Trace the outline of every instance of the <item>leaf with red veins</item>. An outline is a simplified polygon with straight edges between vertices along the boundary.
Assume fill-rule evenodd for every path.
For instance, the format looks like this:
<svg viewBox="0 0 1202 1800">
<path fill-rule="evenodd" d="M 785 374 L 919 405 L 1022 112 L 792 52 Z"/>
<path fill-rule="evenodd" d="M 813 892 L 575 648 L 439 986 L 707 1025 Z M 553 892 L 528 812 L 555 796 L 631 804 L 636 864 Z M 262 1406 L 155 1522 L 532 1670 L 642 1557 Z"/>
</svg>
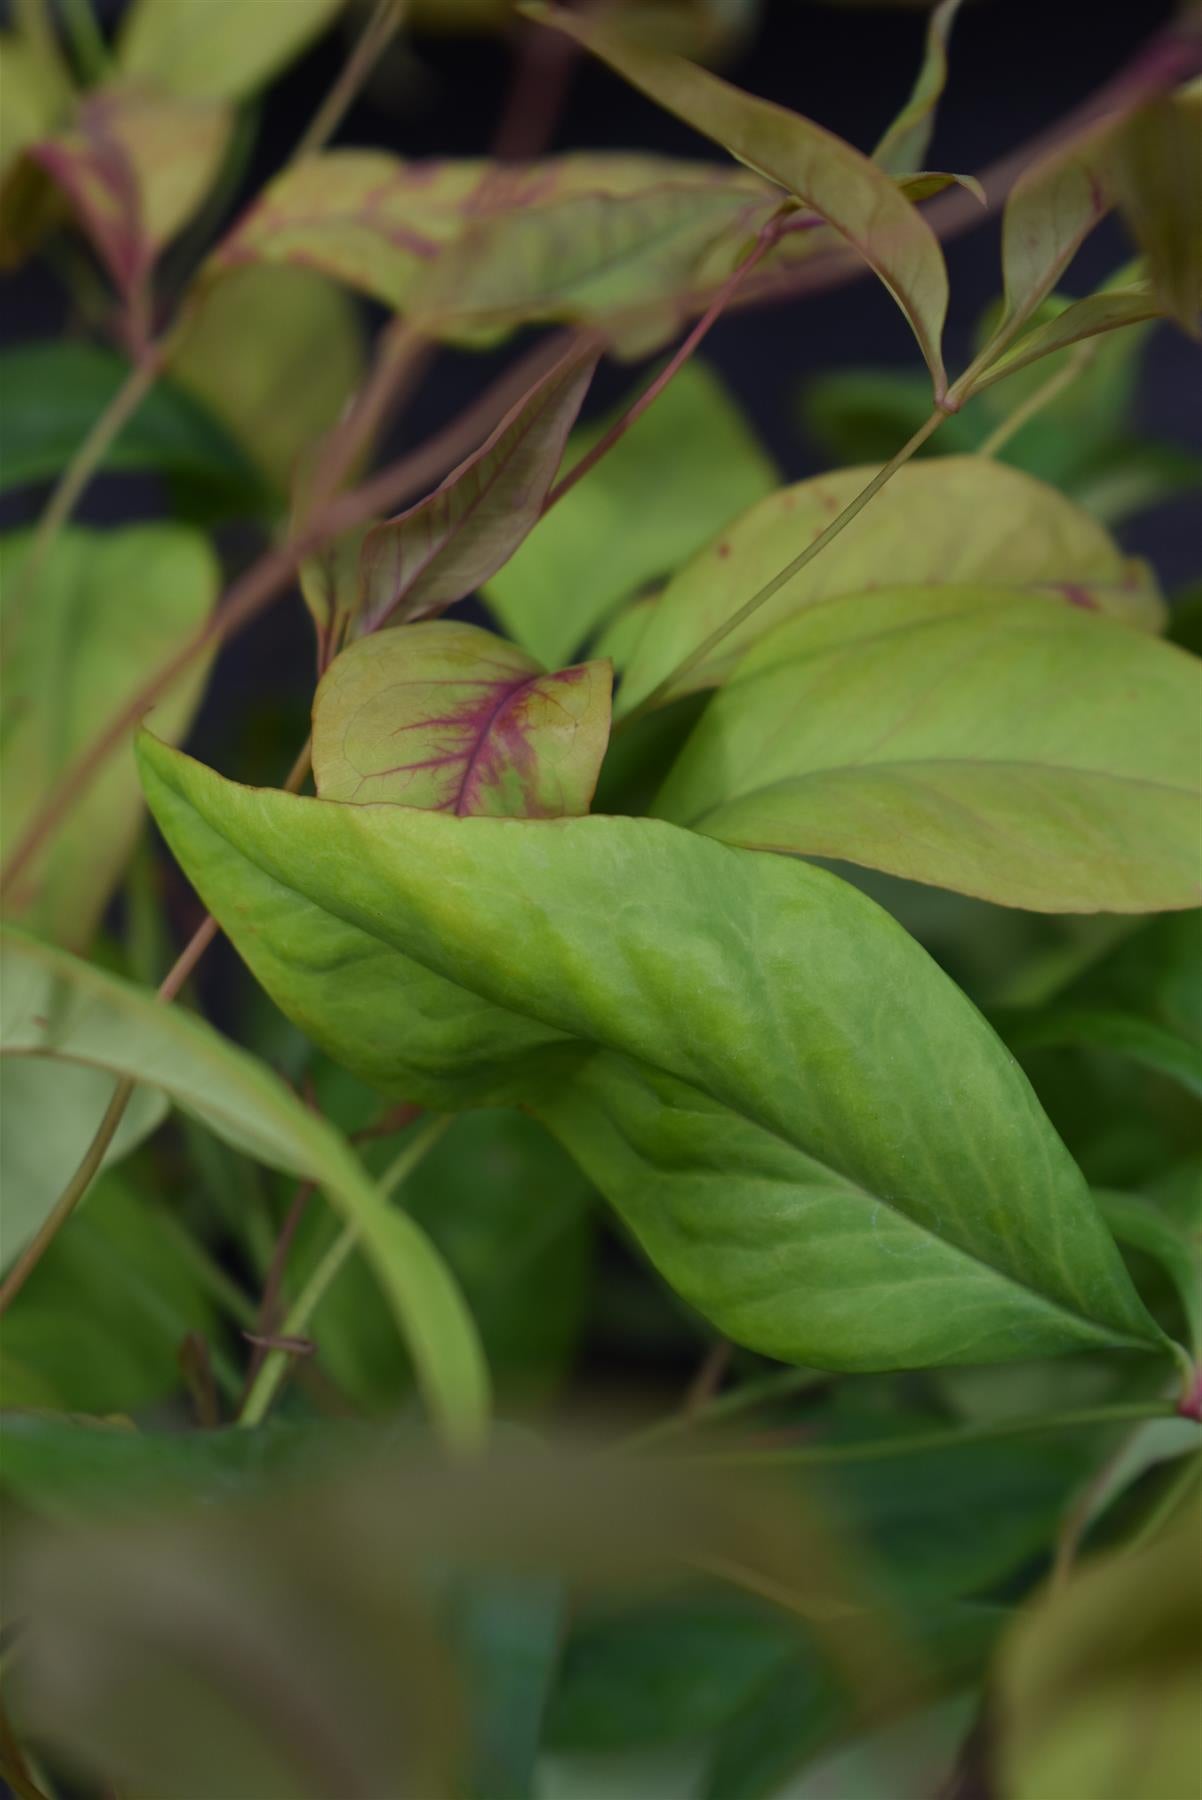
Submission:
<svg viewBox="0 0 1202 1800">
<path fill-rule="evenodd" d="M 483 445 L 455 469 L 427 499 L 369 531 L 359 561 L 364 630 L 437 614 L 483 585 L 508 561 L 539 519 L 601 351 L 599 341 L 574 346 L 507 413 Z"/>
<path fill-rule="evenodd" d="M 29 147 L 26 157 L 60 189 L 119 289 L 127 293 L 146 278 L 160 250 L 193 215 L 214 180 L 228 140 L 232 116 L 229 107 L 219 103 L 157 96 L 130 88 L 114 87 L 97 91 L 81 102 L 74 125 Z"/>
<path fill-rule="evenodd" d="M 476 626 L 439 620 L 358 640 L 336 659 L 318 687 L 313 708 L 313 768 L 321 799 L 363 803 L 382 802 L 465 815 L 549 818 L 587 814 L 609 738 L 612 665 L 599 660 L 549 674 L 525 651 Z"/>
</svg>

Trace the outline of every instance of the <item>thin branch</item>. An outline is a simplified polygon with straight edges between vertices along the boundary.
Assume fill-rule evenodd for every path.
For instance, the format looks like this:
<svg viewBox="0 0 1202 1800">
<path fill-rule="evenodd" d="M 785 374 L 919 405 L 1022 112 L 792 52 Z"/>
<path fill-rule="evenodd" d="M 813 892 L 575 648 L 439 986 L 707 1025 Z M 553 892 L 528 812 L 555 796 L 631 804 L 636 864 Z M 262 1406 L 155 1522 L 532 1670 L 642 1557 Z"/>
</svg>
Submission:
<svg viewBox="0 0 1202 1800">
<path fill-rule="evenodd" d="M 1011 412 L 978 447 L 977 455 L 994 458 L 1019 431 L 1080 377 L 1092 363 L 1096 354 L 1096 343 L 1088 342 L 1077 346 L 1073 354 L 1060 367 L 1056 369 Z"/>
<path fill-rule="evenodd" d="M 677 1412 L 640 1430 L 623 1441 L 622 1449 L 640 1449 L 667 1439 L 724 1421 L 742 1412 L 798 1394 L 829 1381 L 829 1372 L 789 1367 L 745 1383 L 708 1401 L 704 1407 L 693 1412 Z"/>
<path fill-rule="evenodd" d="M 314 1312 L 360 1239 L 359 1225 L 349 1222 L 323 1256 L 284 1320 L 278 1338 L 303 1339 Z M 401 1151 L 377 1184 L 382 1194 L 389 1195 L 399 1188 L 441 1138 L 453 1120 L 451 1114 L 433 1118 Z M 264 1362 L 236 1422 L 242 1427 L 250 1428 L 262 1423 L 288 1368 L 289 1352 L 272 1349 Z"/>
<path fill-rule="evenodd" d="M 491 158 L 503 162 L 527 160 L 542 154 L 553 137 L 566 103 L 570 78 L 580 54 L 579 42 L 565 33 L 548 30 L 523 19 L 517 24 L 516 64 L 508 95 L 491 147 Z"/>
<path fill-rule="evenodd" d="M 293 152 L 290 162 L 296 163 L 320 151 L 333 135 L 369 77 L 378 59 L 400 26 L 404 11 L 402 0 L 379 0 L 348 59 Z"/>
<path fill-rule="evenodd" d="M 927 420 L 816 538 L 677 664 L 627 717 L 627 723 L 651 710 L 724 641 L 744 624 L 832 542 L 859 514 L 888 482 L 912 457 L 949 415 L 941 408 L 936 408 Z"/>
</svg>

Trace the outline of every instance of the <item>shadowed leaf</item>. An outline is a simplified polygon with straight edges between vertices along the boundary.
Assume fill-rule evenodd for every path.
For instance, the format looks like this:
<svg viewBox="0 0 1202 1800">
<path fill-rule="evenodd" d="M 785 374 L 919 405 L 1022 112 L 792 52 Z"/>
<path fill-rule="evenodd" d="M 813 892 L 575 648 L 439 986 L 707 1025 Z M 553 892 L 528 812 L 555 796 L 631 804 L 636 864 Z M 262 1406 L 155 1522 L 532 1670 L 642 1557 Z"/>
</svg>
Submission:
<svg viewBox="0 0 1202 1800">
<path fill-rule="evenodd" d="M 526 9 L 535 17 L 577 39 L 657 103 L 727 149 L 733 156 L 814 210 L 859 252 L 890 289 L 910 322 L 932 374 L 937 400 L 946 388 L 940 346 L 948 289 L 943 255 L 929 226 L 886 174 L 848 144 L 802 116 L 745 93 L 695 65 L 645 49 L 579 15 L 539 7 Z"/>
<path fill-rule="evenodd" d="M 887 915 L 836 877 L 797 861 L 742 852 L 649 819 L 595 817 L 549 821 L 461 819 L 403 808 L 347 806 L 237 787 L 144 735 L 140 747 L 148 799 L 174 852 L 276 1003 L 360 1076 L 439 1106 L 525 1102 L 550 1125 L 622 1216 L 671 1285 L 733 1340 L 790 1362 L 856 1369 L 1015 1358 L 1117 1342 L 1159 1344 L 1077 1171 L 1011 1057 L 962 994 Z"/>
<path fill-rule="evenodd" d="M 549 818 L 587 813 L 608 739 L 612 673 L 607 663 L 594 662 L 549 674 L 526 652 L 477 627 L 457 622 L 437 621 L 359 640 L 337 658 L 316 690 L 313 714 L 313 763 L 318 793 L 325 799 L 393 803 L 456 814 Z"/>
<path fill-rule="evenodd" d="M 948 587 L 868 593 L 811 607 L 758 642 L 711 701 L 655 803 L 654 813 L 739 845 L 850 860 L 1008 905 L 1053 912 L 1149 911 L 1196 906 L 1202 897 L 1202 664 L 1177 648 L 1064 604 L 997 589 Z"/>
<path fill-rule="evenodd" d="M 448 1439 L 468 1442 L 478 1436 L 487 1408 L 487 1381 L 474 1328 L 446 1266 L 426 1237 L 403 1213 L 388 1205 L 337 1132 L 300 1102 L 276 1075 L 191 1013 L 158 1004 L 151 993 L 13 931 L 4 933 L 0 1051 L 6 1056 L 34 1056 L 92 1066 L 159 1090 L 237 1149 L 271 1166 L 321 1185 L 332 1204 L 356 1228 L 410 1348 L 424 1396 Z"/>
<path fill-rule="evenodd" d="M 482 447 L 451 472 L 430 497 L 366 534 L 360 561 L 363 630 L 432 615 L 474 591 L 503 565 L 536 523 L 558 469 L 566 442 L 600 356 L 599 343 L 571 349 L 503 418 Z"/>
<path fill-rule="evenodd" d="M 1005 465 L 972 456 L 948 456 L 906 465 L 829 547 L 688 676 L 689 687 L 715 686 L 733 668 L 743 652 L 786 618 L 824 600 L 888 587 L 981 584 L 1034 590 L 1155 629 L 1163 622 L 1163 607 L 1149 572 L 1127 560 L 1102 526 L 1051 487 Z M 875 471 L 867 467 L 842 470 L 785 488 L 754 506 L 677 574 L 654 609 L 632 657 L 616 703 L 619 715 L 629 711 L 841 511 Z"/>
<path fill-rule="evenodd" d="M 1131 117 L 1115 139 L 1111 174 L 1120 210 L 1145 255 L 1153 290 L 1162 309 L 1195 338 L 1202 335 L 1202 88 L 1154 101 Z"/>
<path fill-rule="evenodd" d="M 327 26 L 345 4 L 345 0 L 231 0 L 135 0 L 125 12 L 118 49 L 118 64 L 125 75 L 186 97 L 240 100 L 254 92 Z"/>
<path fill-rule="evenodd" d="M 32 540 L 28 531 L 0 539 L 0 618 L 4 619 L 5 654 L 0 682 L 4 720 L 0 741 L 4 802 L 0 819 L 0 844 L 18 843 L 52 784 L 137 690 L 143 679 L 201 629 L 218 592 L 220 570 L 205 538 L 183 527 L 156 523 L 102 533 L 74 526 L 59 533 L 40 568 L 36 592 L 22 599 L 20 569 Z M 143 808 L 128 750 L 108 763 L 8 902 L 8 913 L 42 934 L 80 949 L 88 944 L 133 846 Z M 164 738 L 182 738 L 203 690 L 208 662 L 200 658 L 162 697 L 151 714 Z"/>
</svg>

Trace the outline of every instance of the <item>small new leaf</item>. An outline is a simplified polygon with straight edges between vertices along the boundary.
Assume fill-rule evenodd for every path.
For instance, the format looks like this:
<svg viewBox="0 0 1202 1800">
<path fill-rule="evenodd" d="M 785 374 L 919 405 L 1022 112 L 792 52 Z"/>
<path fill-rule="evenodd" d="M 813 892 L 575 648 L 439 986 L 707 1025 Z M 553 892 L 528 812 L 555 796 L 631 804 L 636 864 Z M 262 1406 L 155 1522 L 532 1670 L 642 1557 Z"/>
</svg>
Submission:
<svg viewBox="0 0 1202 1800">
<path fill-rule="evenodd" d="M 499 570 L 537 522 L 561 461 L 564 448 L 601 353 L 598 342 L 572 348 L 505 416 L 482 447 L 457 467 L 427 499 L 367 533 L 361 556 L 362 630 L 434 615 L 472 592 Z"/>
<path fill-rule="evenodd" d="M 934 126 L 935 109 L 946 85 L 948 70 L 948 44 L 961 0 L 942 0 L 931 13 L 928 25 L 924 58 L 913 90 L 906 104 L 880 140 L 873 153 L 873 160 L 894 176 L 905 176 L 922 168 Z"/>
<path fill-rule="evenodd" d="M 607 662 L 592 662 L 550 674 L 530 655 L 479 627 L 452 621 L 435 621 L 359 640 L 337 658 L 317 689 L 313 712 L 313 768 L 321 798 L 365 803 L 386 802 L 452 813 L 551 819 L 587 813 L 608 740 L 612 670 Z"/>
</svg>

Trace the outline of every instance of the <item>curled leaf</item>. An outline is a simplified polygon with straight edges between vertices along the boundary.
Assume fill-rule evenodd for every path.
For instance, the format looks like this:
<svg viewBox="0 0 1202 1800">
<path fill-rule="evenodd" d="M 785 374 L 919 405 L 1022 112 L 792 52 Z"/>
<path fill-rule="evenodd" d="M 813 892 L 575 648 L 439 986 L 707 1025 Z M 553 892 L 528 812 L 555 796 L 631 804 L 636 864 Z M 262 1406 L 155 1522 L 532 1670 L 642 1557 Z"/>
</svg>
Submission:
<svg viewBox="0 0 1202 1800">
<path fill-rule="evenodd" d="M 431 616 L 474 591 L 506 562 L 539 518 L 559 466 L 567 439 L 601 354 L 600 344 L 593 342 L 571 348 L 503 418 L 482 447 L 450 473 L 431 496 L 366 534 L 361 555 L 362 628 L 369 632 L 384 623 Z"/>
<path fill-rule="evenodd" d="M 323 798 L 368 803 L 382 801 L 449 813 L 551 818 L 587 813 L 608 739 L 611 665 L 597 661 L 549 674 L 529 654 L 474 625 L 437 621 L 359 640 L 337 658 L 316 690 L 313 715 L 313 763 L 318 792 Z"/>
<path fill-rule="evenodd" d="M 694 64 L 644 48 L 582 15 L 540 8 L 526 8 L 535 17 L 575 38 L 656 102 L 728 150 L 733 156 L 813 209 L 858 252 L 892 292 L 910 322 L 932 374 L 937 400 L 946 390 L 940 343 L 949 290 L 943 255 L 930 227 L 882 170 L 841 139 L 801 115 L 745 93 Z"/>
<path fill-rule="evenodd" d="M 892 174 L 905 175 L 921 168 L 932 135 L 935 109 L 946 84 L 948 71 L 947 47 L 961 0 L 942 0 L 932 11 L 928 24 L 924 58 L 913 90 L 906 104 L 878 143 L 873 153 L 873 160 Z"/>
</svg>

